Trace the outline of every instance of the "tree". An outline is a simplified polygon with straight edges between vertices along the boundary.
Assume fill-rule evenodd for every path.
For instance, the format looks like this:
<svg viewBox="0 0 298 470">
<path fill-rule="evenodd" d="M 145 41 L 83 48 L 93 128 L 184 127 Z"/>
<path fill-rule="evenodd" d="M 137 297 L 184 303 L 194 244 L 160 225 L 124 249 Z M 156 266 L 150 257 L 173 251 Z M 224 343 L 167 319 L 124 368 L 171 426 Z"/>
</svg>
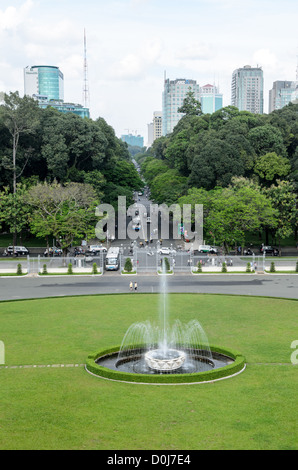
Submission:
<svg viewBox="0 0 298 470">
<path fill-rule="evenodd" d="M 159 175 L 155 177 L 151 183 L 151 195 L 154 201 L 159 204 L 165 204 L 170 205 L 177 202 L 178 198 L 184 194 L 186 190 L 187 178 L 179 175 L 178 171 L 173 169 L 169 169 L 168 171 Z"/>
<path fill-rule="evenodd" d="M 281 240 L 290 236 L 293 232 L 295 227 L 297 227 L 298 211 L 297 205 L 298 201 L 295 193 L 293 184 L 287 181 L 283 181 L 277 180 L 276 184 L 271 186 L 263 192 L 270 199 L 271 203 L 277 210 L 277 225 L 275 229 L 275 234 L 278 238 L 279 242 L 279 251 L 281 254 L 281 248 L 280 244 Z"/>
<path fill-rule="evenodd" d="M 39 120 L 39 110 L 37 102 L 33 99 L 25 95 L 22 99 L 20 97 L 18 92 L 8 94 L 4 94 L 4 104 L 1 108 L 1 116 L 2 120 L 12 137 L 12 163 L 11 167 L 12 173 L 12 181 L 13 193 L 16 192 L 17 179 L 21 176 L 27 163 L 29 156 L 22 168 L 18 168 L 17 154 L 20 137 L 23 135 L 33 134 L 38 126 Z M 28 156 L 29 154 L 29 148 L 28 150 Z"/>
<path fill-rule="evenodd" d="M 179 171 L 182 176 L 188 176 L 189 172 L 187 163 L 186 152 L 189 145 L 189 138 L 188 133 L 186 129 L 185 129 L 174 135 L 169 144 L 166 151 L 165 158 L 171 168 L 175 168 Z"/>
<path fill-rule="evenodd" d="M 187 92 L 183 102 L 182 106 L 178 108 L 178 113 L 182 113 L 186 115 L 186 116 L 193 115 L 202 115 L 201 104 L 198 100 L 195 99 L 195 95 L 194 93 L 190 88 L 188 92 Z"/>
<path fill-rule="evenodd" d="M 189 186 L 203 187 L 207 189 L 213 189 L 216 185 L 227 186 L 230 182 L 233 175 L 240 176 L 244 174 L 244 164 L 236 150 L 233 146 L 226 142 L 214 137 L 212 132 L 212 134 L 203 140 L 203 145 L 199 142 L 197 152 L 194 148 L 195 155 L 192 162 L 191 171 L 188 182 Z"/>
<path fill-rule="evenodd" d="M 31 231 L 38 236 L 47 237 L 51 235 L 56 239 L 56 243 L 63 249 L 64 254 L 74 241 L 81 238 L 95 236 L 95 208 L 99 202 L 96 198 L 96 194 L 94 189 L 90 185 L 78 183 L 70 183 L 62 185 L 54 181 L 52 184 L 44 183 L 40 183 L 30 189 L 27 194 L 26 201 L 33 209 L 32 215 L 30 221 Z"/>
<path fill-rule="evenodd" d="M 0 194 L 0 222 L 3 222 L 5 225 L 13 235 L 13 246 L 17 245 L 16 244 L 16 236 L 28 225 L 28 221 L 30 214 L 30 207 L 24 203 L 24 199 L 26 196 L 27 188 L 19 182 L 16 186 L 16 192 L 12 193 L 8 187 L 5 187 L 3 191 Z"/>
<path fill-rule="evenodd" d="M 273 208 L 271 202 L 266 195 L 262 193 L 260 188 L 249 183 L 247 184 L 239 184 L 235 187 L 221 188 L 217 188 L 213 190 L 207 191 L 203 189 L 192 188 L 185 197 L 179 198 L 179 204 L 203 204 L 204 222 L 204 235 L 209 238 L 212 232 L 212 238 L 216 240 L 216 243 L 221 244 L 227 249 L 232 245 L 244 243 L 246 233 L 259 230 L 263 227 L 268 226 L 274 227 L 275 223 L 275 219 L 277 211 Z"/>
<path fill-rule="evenodd" d="M 269 152 L 274 152 L 282 156 L 286 156 L 286 150 L 281 133 L 278 129 L 268 124 L 262 126 L 256 127 L 249 131 L 248 138 L 254 149 L 257 155 L 263 155 Z"/>
<path fill-rule="evenodd" d="M 263 155 L 258 158 L 255 164 L 254 169 L 254 173 L 260 177 L 262 183 L 266 185 L 277 182 L 276 180 L 289 175 L 291 168 L 288 158 L 277 155 L 274 151 Z"/>
</svg>

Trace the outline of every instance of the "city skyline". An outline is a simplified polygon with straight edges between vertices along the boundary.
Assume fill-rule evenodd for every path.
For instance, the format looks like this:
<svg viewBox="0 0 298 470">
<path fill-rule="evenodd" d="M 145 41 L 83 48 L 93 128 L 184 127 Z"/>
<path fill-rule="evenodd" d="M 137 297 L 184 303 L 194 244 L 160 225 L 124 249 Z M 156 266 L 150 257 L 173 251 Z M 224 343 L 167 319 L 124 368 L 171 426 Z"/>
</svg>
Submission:
<svg viewBox="0 0 298 470">
<path fill-rule="evenodd" d="M 0 10 L 0 92 L 19 91 L 20 95 L 24 94 L 23 71 L 26 66 L 39 65 L 59 66 L 65 78 L 65 101 L 83 104 L 84 68 L 84 29 L 86 30 L 88 75 L 91 119 L 102 117 L 114 128 L 118 137 L 129 132 L 142 135 L 147 141 L 147 125 L 152 121 L 154 111 L 161 111 L 164 74 L 171 80 L 183 78 L 196 80 L 199 85 L 215 84 L 223 95 L 223 106 L 231 105 L 231 84 L 233 71 L 246 65 L 262 67 L 264 75 L 264 112 L 268 114 L 269 92 L 276 80 L 294 81 L 296 77 L 298 42 L 295 32 L 297 18 L 295 0 L 285 0 L 282 4 L 274 0 L 250 0 L 244 4 L 234 0 L 185 0 L 181 2 L 174 0 L 108 0 L 87 0 L 82 4 L 65 0 L 2 0 Z"/>
</svg>

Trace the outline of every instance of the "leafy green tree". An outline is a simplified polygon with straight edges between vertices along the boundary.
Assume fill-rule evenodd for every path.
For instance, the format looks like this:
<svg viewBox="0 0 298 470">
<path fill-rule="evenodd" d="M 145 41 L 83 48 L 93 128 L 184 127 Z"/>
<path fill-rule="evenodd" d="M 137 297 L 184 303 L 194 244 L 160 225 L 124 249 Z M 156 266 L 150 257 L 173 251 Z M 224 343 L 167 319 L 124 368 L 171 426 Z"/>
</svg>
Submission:
<svg viewBox="0 0 298 470">
<path fill-rule="evenodd" d="M 65 254 L 67 250 L 76 239 L 95 237 L 95 209 L 98 203 L 94 189 L 89 185 L 77 183 L 69 183 L 64 186 L 54 181 L 52 184 L 44 183 L 40 183 L 30 189 L 26 197 L 26 201 L 33 209 L 30 221 L 31 231 L 38 236 L 47 237 L 51 235 L 56 239 L 56 243 L 62 248 Z"/>
<path fill-rule="evenodd" d="M 178 198 L 182 196 L 186 191 L 187 178 L 179 175 L 178 171 L 173 169 L 169 169 L 168 171 L 159 175 L 155 177 L 151 183 L 151 194 L 152 198 L 156 203 L 161 204 L 165 204 L 170 205 L 177 202 Z"/>
<path fill-rule="evenodd" d="M 16 244 L 17 235 L 21 233 L 24 228 L 28 226 L 28 219 L 30 215 L 30 207 L 23 203 L 25 198 L 27 189 L 26 186 L 21 184 L 22 183 L 17 183 L 15 193 L 11 192 L 9 188 L 5 186 L 4 190 L 0 194 L 0 223 L 2 222 L 13 236 L 13 246 L 17 245 Z"/>
<path fill-rule="evenodd" d="M 222 245 L 226 248 L 237 244 L 241 245 L 244 243 L 246 233 L 259 230 L 266 226 L 274 227 L 276 214 L 277 212 L 273 207 L 267 196 L 261 192 L 261 189 L 249 183 L 235 187 L 219 188 L 209 191 L 202 189 L 193 188 L 188 191 L 187 195 L 179 199 L 179 204 L 203 204 L 204 222 L 204 232 L 206 237 L 210 238 L 210 232 L 217 243 Z"/>
<path fill-rule="evenodd" d="M 275 180 L 285 177 L 289 175 L 291 168 L 288 158 L 277 155 L 274 151 L 260 156 L 257 160 L 254 167 L 254 173 L 260 177 L 261 182 L 266 185 L 277 182 Z"/>
<path fill-rule="evenodd" d="M 178 108 L 178 113 L 182 113 L 188 116 L 191 115 L 202 115 L 201 104 L 198 100 L 196 100 L 194 92 L 190 89 L 186 94 L 182 106 Z"/>
<path fill-rule="evenodd" d="M 278 129 L 268 124 L 262 126 L 256 127 L 249 131 L 248 138 L 255 151 L 258 156 L 263 155 L 269 152 L 274 152 L 279 155 L 286 156 L 286 150 L 281 133 Z"/>
<path fill-rule="evenodd" d="M 147 157 L 144 161 L 141 166 L 141 171 L 146 181 L 146 182 L 150 184 L 154 178 L 160 174 L 165 172 L 169 170 L 169 166 L 163 161 L 156 159 L 153 157 Z"/>
<path fill-rule="evenodd" d="M 128 188 L 138 190 L 142 189 L 144 185 L 136 169 L 132 162 L 130 162 L 123 160 L 114 161 L 115 163 L 112 168 L 105 172 L 105 176 L 107 180 L 112 181 L 115 185 L 123 186 Z"/>
<path fill-rule="evenodd" d="M 297 194 L 295 193 L 293 184 L 287 181 L 283 181 L 277 180 L 276 185 L 271 185 L 268 189 L 264 190 L 264 194 L 268 197 L 272 205 L 277 209 L 277 225 L 274 232 L 279 241 L 279 250 L 281 253 L 281 240 L 289 237 L 297 226 L 298 222 L 298 203 Z"/>
<path fill-rule="evenodd" d="M 13 193 L 16 192 L 17 179 L 21 176 L 27 163 L 30 153 L 30 149 L 28 149 L 27 158 L 21 167 L 18 164 L 18 148 L 20 139 L 22 136 L 34 133 L 39 123 L 39 109 L 36 101 L 26 95 L 22 99 L 17 91 L 9 94 L 4 94 L 4 105 L 0 107 L 1 119 L 2 121 L 10 133 L 12 140 L 12 156 L 11 160 L 12 182 Z"/>
<path fill-rule="evenodd" d="M 211 189 L 217 185 L 226 186 L 230 183 L 232 176 L 240 176 L 244 174 L 244 164 L 234 147 L 222 140 L 213 138 L 205 139 L 205 144 L 194 157 L 192 162 L 191 171 L 188 182 L 189 187 L 193 186 L 202 187 L 207 189 Z"/>
<path fill-rule="evenodd" d="M 189 172 L 187 161 L 186 153 L 189 145 L 189 139 L 187 130 L 183 130 L 178 133 L 174 135 L 169 144 L 166 151 L 165 158 L 171 168 L 174 168 L 178 170 L 180 174 L 184 176 L 188 176 Z"/>
</svg>

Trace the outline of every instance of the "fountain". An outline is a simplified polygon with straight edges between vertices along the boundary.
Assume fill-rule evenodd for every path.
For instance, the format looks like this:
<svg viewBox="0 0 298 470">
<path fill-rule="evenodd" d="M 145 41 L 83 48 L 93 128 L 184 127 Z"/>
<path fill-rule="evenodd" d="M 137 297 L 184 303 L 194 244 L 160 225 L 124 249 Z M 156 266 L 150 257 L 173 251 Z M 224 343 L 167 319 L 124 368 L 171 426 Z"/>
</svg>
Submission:
<svg viewBox="0 0 298 470">
<path fill-rule="evenodd" d="M 239 366 L 244 367 L 244 358 L 237 353 L 226 352 L 220 349 L 211 349 L 205 332 L 198 320 L 193 320 L 184 325 L 179 319 L 170 324 L 169 317 L 167 279 L 165 272 L 165 263 L 163 263 L 163 271 L 160 278 L 161 286 L 159 316 L 157 324 L 147 321 L 134 323 L 127 330 L 120 347 L 115 350 L 96 353 L 88 357 L 87 368 L 89 372 L 104 376 L 123 377 L 130 381 L 151 381 L 145 377 L 153 376 L 157 382 L 165 380 L 173 381 L 176 376 L 184 377 L 187 383 L 186 375 L 193 382 L 195 377 L 199 381 L 198 375 L 206 373 L 210 375 L 212 371 L 234 366 L 239 370 Z M 228 375 L 220 371 L 219 375 Z M 169 379 L 164 379 L 165 375 Z"/>
</svg>

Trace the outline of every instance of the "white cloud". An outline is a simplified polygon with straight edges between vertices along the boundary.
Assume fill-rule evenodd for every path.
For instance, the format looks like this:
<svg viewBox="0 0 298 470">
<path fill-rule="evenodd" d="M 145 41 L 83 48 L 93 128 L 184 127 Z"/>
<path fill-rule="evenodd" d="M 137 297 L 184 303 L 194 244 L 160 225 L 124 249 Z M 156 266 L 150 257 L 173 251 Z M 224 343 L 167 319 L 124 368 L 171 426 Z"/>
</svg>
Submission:
<svg viewBox="0 0 298 470">
<path fill-rule="evenodd" d="M 27 18 L 30 11 L 33 7 L 33 0 L 28 0 L 18 8 L 13 6 L 8 6 L 4 11 L 0 9 L 0 31 L 14 29 L 24 22 L 25 19 Z"/>
<path fill-rule="evenodd" d="M 254 53 L 253 58 L 254 62 L 258 65 L 266 68 L 275 70 L 277 69 L 278 61 L 277 57 L 274 53 L 267 49 L 259 49 Z"/>
<path fill-rule="evenodd" d="M 272 7 L 278 0 L 250 0 L 244 3 L 237 0 L 121 0 L 85 0 L 83 7 L 81 2 L 68 0 L 0 0 L 0 91 L 23 91 L 23 68 L 28 65 L 44 64 L 58 65 L 64 74 L 64 89 L 65 99 L 78 103 L 82 101 L 83 75 L 83 33 L 85 27 L 87 32 L 87 54 L 91 109 L 93 118 L 104 117 L 115 129 L 118 136 L 127 128 L 136 128 L 147 137 L 147 124 L 152 118 L 154 110 L 161 110 L 164 70 L 169 79 L 182 77 L 195 79 L 200 84 L 218 82 L 224 95 L 224 105 L 229 105 L 232 71 L 247 64 L 262 66 L 265 80 L 265 100 L 274 80 L 291 80 L 295 78 L 297 45 L 293 43 L 293 33 L 296 29 L 295 0 L 285 0 L 278 10 Z"/>
</svg>

